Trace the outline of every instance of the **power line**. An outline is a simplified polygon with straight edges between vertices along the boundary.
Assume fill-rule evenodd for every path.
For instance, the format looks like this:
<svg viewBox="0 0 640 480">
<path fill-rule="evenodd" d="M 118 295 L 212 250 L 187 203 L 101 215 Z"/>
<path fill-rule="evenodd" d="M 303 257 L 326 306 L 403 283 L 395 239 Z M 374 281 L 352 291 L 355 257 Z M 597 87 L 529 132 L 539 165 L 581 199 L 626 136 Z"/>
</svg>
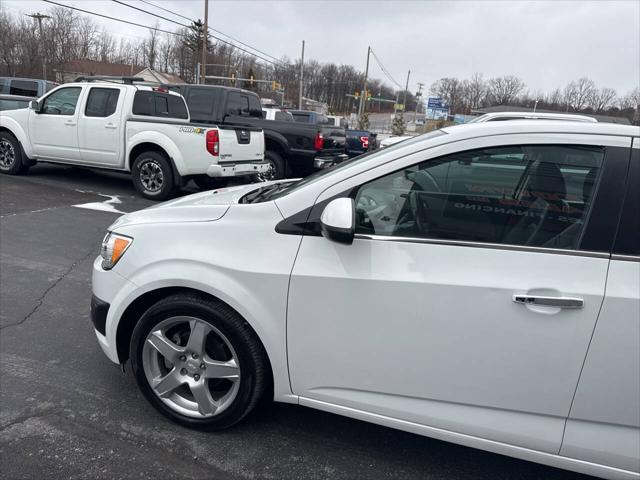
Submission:
<svg viewBox="0 0 640 480">
<path fill-rule="evenodd" d="M 395 80 L 384 66 L 373 50 L 370 52 L 373 54 L 374 58 L 384 74 L 387 78 L 399 88 L 402 88 L 402 85 L 400 84 Z"/>
<path fill-rule="evenodd" d="M 139 0 L 139 1 L 157 8 L 177 16 L 189 21 L 194 21 L 190 18 L 185 16 L 167 9 L 158 5 L 152 3 L 146 0 Z"/>
<path fill-rule="evenodd" d="M 189 26 L 173 20 L 167 18 L 146 10 L 130 5 L 119 0 L 111 0 L 114 2 L 128 7 L 136 10 L 176 24 L 185 28 L 190 28 Z M 258 58 L 266 62 L 273 63 L 272 61 L 254 53 L 246 50 L 234 44 L 214 35 L 209 34 L 214 38 L 233 47 L 245 52 Z M 279 63 L 281 62 L 275 57 L 273 57 L 255 48 L 236 40 L 237 42 L 242 44 L 265 55 L 270 56 L 274 59 Z M 215 31 L 230 38 L 234 38 L 215 29 L 208 27 L 209 30 Z"/>
<path fill-rule="evenodd" d="M 149 14 L 157 17 L 164 20 L 178 25 L 187 28 L 189 28 L 189 26 L 184 24 L 153 13 L 137 7 L 132 5 L 130 5 L 119 0 L 111 0 L 114 2 L 123 5 L 141 12 Z"/>
<path fill-rule="evenodd" d="M 62 4 L 51 0 L 42 0 L 42 1 L 58 6 L 82 12 L 91 15 L 93 15 L 112 20 L 144 28 L 149 30 L 149 25 L 144 25 L 126 20 L 121 19 L 98 13 L 67 5 Z M 170 34 L 181 37 L 186 37 L 186 35 L 179 33 L 166 30 L 158 28 L 153 29 L 161 32 Z"/>
<path fill-rule="evenodd" d="M 246 43 L 245 43 L 234 37 L 228 34 L 214 28 L 208 26 L 208 29 L 213 31 L 228 38 L 263 55 L 269 57 L 278 62 L 280 62 L 280 59 Z M 160 6 L 150 2 L 146 0 L 139 0 L 139 1 L 180 17 L 187 20 L 191 22 L 195 20 L 178 13 L 173 12 Z M 132 7 L 150 14 L 154 15 L 153 13 L 142 10 L 135 7 Z M 118 1 L 117 3 L 123 3 Z M 173 21 L 168 19 L 166 20 Z"/>
<path fill-rule="evenodd" d="M 149 27 L 148 25 L 144 25 L 126 20 L 113 17 L 106 15 L 59 3 L 52 0 L 41 0 L 47 3 L 92 15 L 98 16 L 104 18 L 115 21 L 117 21 L 147 29 L 151 29 L 176 36 L 186 38 L 187 35 L 180 33 L 153 27 Z M 280 66 L 283 64 L 278 64 L 253 53 L 224 40 L 212 35 L 216 39 L 246 53 L 273 65 Z"/>
</svg>

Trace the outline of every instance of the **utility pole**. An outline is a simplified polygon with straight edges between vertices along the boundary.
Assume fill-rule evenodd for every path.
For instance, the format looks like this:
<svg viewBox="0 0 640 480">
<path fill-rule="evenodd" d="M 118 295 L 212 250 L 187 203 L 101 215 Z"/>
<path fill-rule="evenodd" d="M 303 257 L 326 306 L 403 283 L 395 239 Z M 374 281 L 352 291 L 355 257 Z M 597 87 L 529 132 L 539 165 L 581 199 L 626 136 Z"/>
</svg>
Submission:
<svg viewBox="0 0 640 480">
<path fill-rule="evenodd" d="M 363 89 L 360 96 L 360 102 L 358 115 L 360 118 L 363 114 L 365 109 L 367 83 L 369 64 L 369 60 L 371 48 L 369 45 L 367 52 L 367 56 L 366 67 L 363 85 Z"/>
<path fill-rule="evenodd" d="M 44 41 L 42 25 L 42 20 L 51 18 L 50 16 L 42 14 L 38 12 L 33 14 L 26 15 L 37 20 L 39 26 L 40 40 L 40 46 L 42 59 L 43 79 L 45 80 L 47 79 L 46 74 L 46 61 L 44 49 Z"/>
<path fill-rule="evenodd" d="M 303 85 L 304 63 L 304 58 L 305 42 L 303 39 L 302 44 L 302 48 L 300 68 L 299 81 L 299 96 L 298 109 L 302 111 L 303 89 Z"/>
<path fill-rule="evenodd" d="M 206 62 L 207 54 L 208 32 L 208 0 L 204 0 L 204 19 L 203 30 L 202 53 L 202 60 L 200 70 L 200 83 L 205 85 L 206 81 Z"/>
<path fill-rule="evenodd" d="M 422 96 L 422 89 L 424 85 L 423 83 L 418 82 L 419 89 L 416 95 L 416 107 L 414 113 L 414 124 L 415 124 L 418 111 L 419 101 L 419 100 Z"/>
<path fill-rule="evenodd" d="M 406 102 L 407 98 L 408 86 L 410 75 L 410 71 L 409 69 L 407 76 L 405 88 L 403 102 L 404 110 L 405 112 L 407 107 Z"/>
</svg>

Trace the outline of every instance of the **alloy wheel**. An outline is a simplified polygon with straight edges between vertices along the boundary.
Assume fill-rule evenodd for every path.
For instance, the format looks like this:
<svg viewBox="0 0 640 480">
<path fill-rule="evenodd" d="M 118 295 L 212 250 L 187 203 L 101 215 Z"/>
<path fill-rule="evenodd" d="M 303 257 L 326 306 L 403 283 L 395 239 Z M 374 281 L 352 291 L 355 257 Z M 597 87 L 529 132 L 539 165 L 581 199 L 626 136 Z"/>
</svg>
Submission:
<svg viewBox="0 0 640 480">
<path fill-rule="evenodd" d="M 148 160 L 143 162 L 140 168 L 140 180 L 145 189 L 151 192 L 157 192 L 161 190 L 164 182 L 164 175 L 161 167 L 155 160 Z"/>
<path fill-rule="evenodd" d="M 170 408 L 177 413 L 191 417 L 200 418 L 212 417 L 221 413 L 232 404 L 238 393 L 241 373 L 236 354 L 229 340 L 216 328 L 203 320 L 186 316 L 180 316 L 167 319 L 159 323 L 148 333 L 143 347 L 142 358 L 143 368 L 146 378 L 154 393 Z"/>
<path fill-rule="evenodd" d="M 16 159 L 15 151 L 13 145 L 6 139 L 0 139 L 0 168 L 7 170 L 11 168 L 14 164 Z"/>
</svg>

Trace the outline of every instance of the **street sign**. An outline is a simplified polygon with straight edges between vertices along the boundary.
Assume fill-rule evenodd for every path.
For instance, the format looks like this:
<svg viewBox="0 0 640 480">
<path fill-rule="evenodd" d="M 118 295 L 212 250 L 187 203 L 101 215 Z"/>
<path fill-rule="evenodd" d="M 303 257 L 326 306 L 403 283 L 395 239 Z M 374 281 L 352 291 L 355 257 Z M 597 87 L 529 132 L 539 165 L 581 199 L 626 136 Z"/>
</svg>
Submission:
<svg viewBox="0 0 640 480">
<path fill-rule="evenodd" d="M 429 97 L 427 103 L 427 108 L 434 109 L 440 109 L 444 108 L 443 105 L 442 98 L 438 97 Z"/>
</svg>

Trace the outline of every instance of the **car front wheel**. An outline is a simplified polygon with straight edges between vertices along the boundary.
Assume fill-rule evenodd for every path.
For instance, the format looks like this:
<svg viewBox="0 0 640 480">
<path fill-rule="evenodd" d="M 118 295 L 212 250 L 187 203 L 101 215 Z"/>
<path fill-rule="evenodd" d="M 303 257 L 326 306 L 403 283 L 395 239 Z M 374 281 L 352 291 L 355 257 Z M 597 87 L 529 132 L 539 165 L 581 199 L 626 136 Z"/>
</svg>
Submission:
<svg viewBox="0 0 640 480">
<path fill-rule="evenodd" d="M 256 407 L 266 390 L 268 383 L 268 363 L 263 347 L 254 332 L 236 312 L 223 303 L 189 294 L 181 294 L 169 297 L 157 303 L 144 313 L 133 332 L 130 349 L 133 370 L 140 389 L 150 403 L 164 415 L 185 426 L 206 430 L 216 430 L 226 428 L 240 421 Z"/>
</svg>

